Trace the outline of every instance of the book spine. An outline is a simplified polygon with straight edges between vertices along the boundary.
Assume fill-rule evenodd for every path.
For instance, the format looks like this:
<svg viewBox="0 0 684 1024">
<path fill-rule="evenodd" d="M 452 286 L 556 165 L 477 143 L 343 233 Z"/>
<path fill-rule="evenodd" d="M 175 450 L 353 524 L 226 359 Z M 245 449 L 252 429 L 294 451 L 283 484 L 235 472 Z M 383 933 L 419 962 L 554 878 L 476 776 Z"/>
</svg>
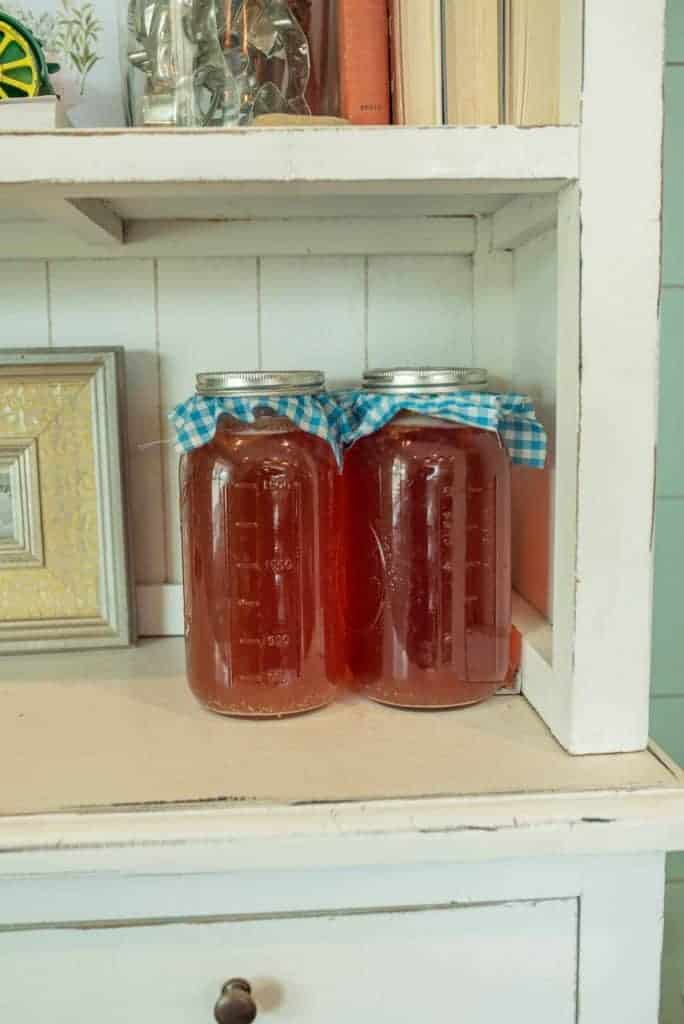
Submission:
<svg viewBox="0 0 684 1024">
<path fill-rule="evenodd" d="M 507 70 L 507 82 L 506 121 L 525 126 L 559 124 L 560 86 L 560 34 L 561 6 L 559 0 L 506 0 L 508 19 L 506 38 Z"/>
<path fill-rule="evenodd" d="M 401 13 L 401 0 L 391 0 L 389 20 L 390 63 L 391 105 L 393 123 L 401 125 L 406 123 L 406 117 L 404 101 L 405 84 L 404 77 L 403 46 L 403 29 Z"/>
<path fill-rule="evenodd" d="M 393 123 L 405 125 L 441 125 L 443 121 L 441 26 L 441 0 L 421 0 L 421 7 L 417 6 L 415 0 L 391 0 L 390 11 L 391 93 Z"/>
<path fill-rule="evenodd" d="M 338 24 L 340 65 L 341 115 L 356 124 L 390 124 L 389 19 L 386 0 L 338 0 Z"/>
<path fill-rule="evenodd" d="M 431 58 L 434 69 L 434 114 L 433 123 L 437 125 L 446 125 L 445 71 L 444 60 L 444 0 L 432 0 L 433 39 L 432 44 L 432 54 Z"/>
<path fill-rule="evenodd" d="M 444 0 L 443 43 L 445 117 L 447 124 L 497 124 L 501 121 L 500 48 L 500 0 Z"/>
</svg>

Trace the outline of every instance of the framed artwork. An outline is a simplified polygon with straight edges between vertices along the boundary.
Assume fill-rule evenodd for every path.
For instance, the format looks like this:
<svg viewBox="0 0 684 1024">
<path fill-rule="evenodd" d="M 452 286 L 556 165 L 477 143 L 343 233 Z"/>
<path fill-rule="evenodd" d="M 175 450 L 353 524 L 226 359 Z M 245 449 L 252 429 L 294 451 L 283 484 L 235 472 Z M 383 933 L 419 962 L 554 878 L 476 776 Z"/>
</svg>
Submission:
<svg viewBox="0 0 684 1024">
<path fill-rule="evenodd" d="M 103 647 L 128 646 L 134 639 L 132 586 L 130 577 L 124 488 L 123 349 L 73 348 L 0 350 L 0 653 Z"/>
</svg>

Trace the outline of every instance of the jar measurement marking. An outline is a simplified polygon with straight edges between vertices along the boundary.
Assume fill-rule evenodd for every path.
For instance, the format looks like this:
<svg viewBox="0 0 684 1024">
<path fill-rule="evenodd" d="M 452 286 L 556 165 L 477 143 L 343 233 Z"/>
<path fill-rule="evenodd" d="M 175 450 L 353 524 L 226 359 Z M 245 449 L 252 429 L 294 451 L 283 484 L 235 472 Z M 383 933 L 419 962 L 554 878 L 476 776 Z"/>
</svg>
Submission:
<svg viewBox="0 0 684 1024">
<path fill-rule="evenodd" d="M 273 491 L 279 491 L 290 490 L 294 487 L 286 477 L 271 477 L 263 480 L 261 484 L 261 489 L 266 492 Z"/>
<path fill-rule="evenodd" d="M 263 563 L 259 562 L 235 562 L 235 567 L 242 570 L 244 569 L 249 570 L 260 571 L 269 570 L 275 573 L 290 572 L 297 567 L 298 561 L 289 558 L 279 559 L 266 559 Z"/>
<path fill-rule="evenodd" d="M 294 550 L 287 534 L 291 520 L 300 521 L 296 508 L 300 501 L 300 484 L 287 473 L 278 473 L 243 486 L 231 508 L 229 517 L 232 549 L 240 555 L 233 563 L 235 579 L 236 623 L 239 634 L 238 644 L 254 664 L 249 672 L 265 680 L 270 672 L 273 684 L 282 682 L 291 676 L 292 668 L 289 664 L 293 652 L 299 645 L 297 616 L 286 593 L 300 569 L 302 541 L 300 536 Z M 261 632 L 270 626 L 275 632 Z"/>
<path fill-rule="evenodd" d="M 263 648 L 274 648 L 283 649 L 289 647 L 291 642 L 291 637 L 286 633 L 270 634 L 258 637 L 240 637 L 238 643 L 242 646 L 249 646 Z"/>
<path fill-rule="evenodd" d="M 283 559 L 267 559 L 264 563 L 264 567 L 276 573 L 291 572 L 295 567 L 296 563 L 291 558 L 285 558 Z"/>
</svg>

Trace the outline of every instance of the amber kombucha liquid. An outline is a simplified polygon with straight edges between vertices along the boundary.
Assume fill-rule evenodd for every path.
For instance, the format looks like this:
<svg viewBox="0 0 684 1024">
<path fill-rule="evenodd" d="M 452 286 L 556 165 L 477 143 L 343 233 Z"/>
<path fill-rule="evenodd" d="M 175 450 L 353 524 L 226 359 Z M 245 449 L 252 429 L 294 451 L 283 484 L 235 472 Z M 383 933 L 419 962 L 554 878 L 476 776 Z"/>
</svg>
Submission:
<svg viewBox="0 0 684 1024">
<path fill-rule="evenodd" d="M 395 705 L 418 708 L 455 707 L 483 700 L 497 690 L 506 679 L 509 666 L 511 599 L 510 539 L 510 459 L 494 433 L 436 420 L 402 414 L 376 433 L 353 444 L 345 459 L 344 475 L 347 533 L 347 647 L 352 679 L 376 700 Z"/>
<path fill-rule="evenodd" d="M 185 455 L 181 462 L 181 509 L 183 540 L 186 653 L 189 684 L 198 700 L 213 711 L 244 716 L 277 716 L 310 710 L 332 701 L 344 664 L 344 639 L 341 619 L 339 505 L 340 479 L 332 451 L 324 441 L 298 429 L 289 420 L 267 416 L 251 426 L 227 417 L 221 418 L 214 441 Z"/>
</svg>

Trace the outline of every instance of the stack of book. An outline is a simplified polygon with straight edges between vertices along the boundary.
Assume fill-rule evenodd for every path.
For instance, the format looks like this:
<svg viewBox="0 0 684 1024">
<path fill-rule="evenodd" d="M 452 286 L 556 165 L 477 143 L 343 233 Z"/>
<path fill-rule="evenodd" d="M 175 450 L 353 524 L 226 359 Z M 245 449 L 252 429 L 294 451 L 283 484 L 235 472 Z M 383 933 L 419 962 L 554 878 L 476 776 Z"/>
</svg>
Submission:
<svg viewBox="0 0 684 1024">
<path fill-rule="evenodd" d="M 438 125 L 443 124 L 495 124 L 542 125 L 559 123 L 560 49 L 560 0 L 338 0 L 341 115 L 356 124 Z"/>
</svg>

